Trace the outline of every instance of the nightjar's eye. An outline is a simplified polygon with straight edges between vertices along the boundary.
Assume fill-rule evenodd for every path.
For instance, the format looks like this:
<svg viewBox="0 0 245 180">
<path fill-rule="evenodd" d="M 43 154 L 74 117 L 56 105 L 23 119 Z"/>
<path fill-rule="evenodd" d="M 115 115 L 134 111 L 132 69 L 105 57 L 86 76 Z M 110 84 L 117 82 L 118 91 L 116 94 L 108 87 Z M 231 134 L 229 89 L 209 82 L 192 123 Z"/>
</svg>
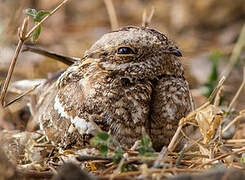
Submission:
<svg viewBox="0 0 245 180">
<path fill-rule="evenodd" d="M 124 55 L 133 55 L 136 53 L 129 47 L 119 47 L 117 50 L 117 54 Z"/>
</svg>

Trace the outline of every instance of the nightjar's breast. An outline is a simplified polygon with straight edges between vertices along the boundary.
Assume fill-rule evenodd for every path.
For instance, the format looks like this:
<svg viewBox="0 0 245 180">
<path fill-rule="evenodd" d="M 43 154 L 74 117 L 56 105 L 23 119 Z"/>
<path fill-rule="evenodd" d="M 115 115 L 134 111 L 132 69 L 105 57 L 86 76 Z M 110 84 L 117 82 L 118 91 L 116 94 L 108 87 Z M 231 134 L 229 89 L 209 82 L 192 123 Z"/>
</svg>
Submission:
<svg viewBox="0 0 245 180">
<path fill-rule="evenodd" d="M 167 76 L 162 76 L 156 81 L 152 81 L 153 87 L 151 106 L 151 112 L 149 117 L 149 121 L 148 132 L 152 140 L 153 146 L 156 150 L 161 150 L 162 146 L 167 146 L 174 135 L 176 130 L 178 126 L 179 120 L 184 117 L 192 110 L 190 94 L 188 82 L 183 77 Z"/>
</svg>

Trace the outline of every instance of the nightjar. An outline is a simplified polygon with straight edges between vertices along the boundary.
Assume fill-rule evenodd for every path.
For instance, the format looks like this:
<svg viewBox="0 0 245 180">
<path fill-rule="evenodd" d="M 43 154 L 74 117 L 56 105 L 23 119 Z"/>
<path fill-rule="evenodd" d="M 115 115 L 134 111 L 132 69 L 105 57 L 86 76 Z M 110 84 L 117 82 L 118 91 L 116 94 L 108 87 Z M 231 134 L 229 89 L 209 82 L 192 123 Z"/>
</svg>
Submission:
<svg viewBox="0 0 245 180">
<path fill-rule="evenodd" d="M 36 111 L 35 116 L 40 122 L 40 128 L 43 129 L 47 137 L 54 143 L 62 147 L 67 147 L 75 144 L 82 145 L 87 138 L 95 134 L 97 130 L 94 123 L 104 131 L 106 131 L 123 145 L 130 147 L 136 142 L 134 141 L 141 139 L 143 126 L 152 141 L 154 149 L 160 150 L 162 146 L 168 145 L 177 128 L 179 120 L 191 111 L 190 93 L 188 84 L 184 77 L 184 70 L 180 61 L 181 53 L 175 44 L 163 34 L 153 29 L 145 27 L 125 27 L 123 28 L 106 34 L 100 39 L 94 43 L 90 49 L 86 51 L 83 57 L 80 61 L 74 63 L 55 79 L 50 80 L 40 88 L 36 106 Z"/>
</svg>

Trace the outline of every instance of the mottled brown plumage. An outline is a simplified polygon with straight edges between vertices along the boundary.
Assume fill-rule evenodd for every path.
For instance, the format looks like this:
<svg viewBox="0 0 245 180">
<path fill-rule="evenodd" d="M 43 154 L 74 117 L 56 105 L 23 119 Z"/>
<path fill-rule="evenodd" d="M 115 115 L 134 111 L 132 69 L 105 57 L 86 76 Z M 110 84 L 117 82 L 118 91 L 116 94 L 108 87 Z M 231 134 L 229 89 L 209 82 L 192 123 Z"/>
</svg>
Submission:
<svg viewBox="0 0 245 180">
<path fill-rule="evenodd" d="M 153 143 L 153 147 L 159 150 L 163 145 L 167 145 L 172 137 L 177 127 L 179 119 L 187 114 L 191 109 L 188 83 L 184 77 L 184 71 L 180 59 L 181 53 L 171 40 L 170 40 L 163 34 L 153 29 L 142 27 L 126 27 L 106 34 L 91 47 L 85 54 L 81 61 L 75 63 L 71 66 L 59 77 L 57 81 L 52 81 L 42 86 L 36 108 L 37 110 L 36 116 L 40 121 L 41 127 L 45 132 L 48 138 L 56 144 L 66 147 L 73 144 L 84 144 L 84 137 L 92 135 L 97 131 L 91 122 L 95 122 L 102 130 L 107 131 L 123 145 L 129 147 L 133 145 L 136 140 L 141 139 L 142 126 L 151 138 Z"/>
</svg>

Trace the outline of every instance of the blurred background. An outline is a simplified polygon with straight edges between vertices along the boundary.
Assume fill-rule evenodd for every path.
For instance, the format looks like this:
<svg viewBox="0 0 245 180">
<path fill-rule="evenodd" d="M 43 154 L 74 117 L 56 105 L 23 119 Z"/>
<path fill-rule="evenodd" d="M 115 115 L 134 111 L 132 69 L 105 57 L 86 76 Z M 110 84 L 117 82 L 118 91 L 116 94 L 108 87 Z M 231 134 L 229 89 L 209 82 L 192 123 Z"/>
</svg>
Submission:
<svg viewBox="0 0 245 180">
<path fill-rule="evenodd" d="M 181 50 L 183 55 L 183 61 L 186 71 L 186 75 L 191 87 L 196 106 L 205 102 L 213 87 L 215 87 L 219 76 L 225 68 L 229 61 L 234 46 L 237 41 L 242 27 L 245 21 L 245 5 L 244 0 L 153 0 L 113 0 L 113 2 L 118 20 L 119 27 L 130 25 L 140 26 L 142 23 L 142 15 L 145 9 L 148 15 L 154 6 L 155 10 L 153 17 L 149 26 L 162 32 L 175 41 Z M 70 2 L 57 12 L 44 23 L 42 31 L 36 45 L 50 51 L 69 56 L 82 57 L 85 50 L 89 48 L 92 44 L 104 34 L 111 31 L 111 27 L 108 12 L 103 0 L 70 0 Z M 33 8 L 37 10 L 51 10 L 59 4 L 62 0 L 0 0 L 0 78 L 1 82 L 5 77 L 18 40 L 17 31 L 25 16 L 23 11 L 28 8 Z M 14 74 L 12 81 L 23 79 L 46 78 L 49 74 L 68 67 L 61 63 L 29 52 L 25 52 L 20 55 Z M 239 59 L 228 78 L 225 84 L 223 104 L 228 105 L 242 82 L 245 54 L 245 50 L 240 54 Z M 2 112 L 1 119 L 16 119 L 20 117 L 28 119 L 28 113 L 12 107 L 7 112 Z M 245 108 L 245 98 L 243 90 L 238 101 L 234 104 L 238 110 Z M 11 94 L 7 98 L 12 98 Z"/>
</svg>

